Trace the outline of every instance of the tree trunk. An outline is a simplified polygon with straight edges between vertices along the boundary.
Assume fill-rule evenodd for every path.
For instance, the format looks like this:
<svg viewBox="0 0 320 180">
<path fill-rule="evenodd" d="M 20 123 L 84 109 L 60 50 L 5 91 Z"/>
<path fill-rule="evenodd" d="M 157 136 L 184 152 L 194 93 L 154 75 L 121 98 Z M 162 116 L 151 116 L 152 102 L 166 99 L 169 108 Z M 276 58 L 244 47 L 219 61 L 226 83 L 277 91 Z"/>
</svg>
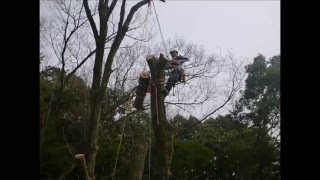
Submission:
<svg viewBox="0 0 320 180">
<path fill-rule="evenodd" d="M 100 84 L 101 82 L 101 74 L 104 51 L 104 40 L 102 37 L 102 40 L 97 43 L 96 55 L 94 69 L 94 74 L 91 91 L 90 98 L 90 104 L 89 129 L 89 133 L 88 131 L 89 138 L 87 153 L 87 166 L 89 174 L 92 179 L 93 180 L 95 180 L 95 172 L 94 172 L 96 156 L 98 151 L 99 129 L 100 120 L 102 103 L 104 97 L 102 93 Z"/>
<path fill-rule="evenodd" d="M 140 74 L 139 83 L 136 93 L 136 97 L 133 106 L 135 108 L 138 110 L 144 110 L 143 103 L 145 97 L 149 86 L 150 76 L 151 75 L 147 72 L 143 72 Z"/>
<path fill-rule="evenodd" d="M 166 118 L 166 114 L 164 102 L 164 95 L 161 93 L 164 88 L 165 75 L 164 70 L 166 64 L 168 60 L 160 53 L 160 57 L 157 61 L 153 55 L 147 57 L 147 61 L 150 68 L 151 74 L 151 109 L 152 123 L 155 139 L 156 152 L 155 155 L 156 155 L 155 160 L 156 158 L 154 177 L 155 179 L 168 180 L 171 175 L 171 163 L 173 152 L 173 141 L 174 127 L 168 122 Z"/>
<path fill-rule="evenodd" d="M 111 69 L 114 57 L 125 35 L 128 30 L 130 23 L 136 11 L 141 7 L 149 2 L 148 0 L 144 0 L 139 2 L 132 7 L 126 19 L 124 20 L 125 13 L 125 9 L 126 1 L 124 0 L 122 2 L 120 14 L 120 19 L 118 25 L 118 30 L 109 52 L 102 76 L 102 69 L 104 53 L 106 38 L 108 30 L 107 22 L 118 0 L 113 0 L 110 5 L 110 7 L 108 1 L 100 0 L 98 7 L 100 22 L 100 35 L 99 33 L 89 7 L 88 0 L 83 0 L 83 4 L 96 42 L 96 53 L 94 66 L 93 71 L 93 79 L 90 97 L 90 104 L 89 127 L 89 131 L 88 133 L 89 137 L 88 148 L 86 152 L 87 160 L 87 164 L 88 172 L 92 180 L 95 180 L 95 172 L 94 172 L 96 157 L 98 150 L 99 130 L 101 111 L 102 104 L 105 94 L 107 87 L 108 82 L 112 71 Z"/>
<path fill-rule="evenodd" d="M 148 140 L 147 136 L 146 131 L 141 129 L 141 127 L 137 127 L 133 129 L 133 142 L 134 140 L 133 147 L 133 155 L 131 160 L 130 158 L 130 167 L 128 177 L 128 179 L 133 180 L 141 180 L 143 175 L 144 170 L 145 158 L 148 151 Z"/>
<path fill-rule="evenodd" d="M 90 120 L 90 130 L 89 149 L 87 150 L 88 152 L 88 166 L 87 164 L 89 174 L 92 178 L 94 180 L 95 178 L 95 172 L 94 172 L 96 157 L 98 151 L 99 127 L 101 111 L 101 105 L 98 104 L 101 104 L 97 102 L 91 107 Z"/>
</svg>

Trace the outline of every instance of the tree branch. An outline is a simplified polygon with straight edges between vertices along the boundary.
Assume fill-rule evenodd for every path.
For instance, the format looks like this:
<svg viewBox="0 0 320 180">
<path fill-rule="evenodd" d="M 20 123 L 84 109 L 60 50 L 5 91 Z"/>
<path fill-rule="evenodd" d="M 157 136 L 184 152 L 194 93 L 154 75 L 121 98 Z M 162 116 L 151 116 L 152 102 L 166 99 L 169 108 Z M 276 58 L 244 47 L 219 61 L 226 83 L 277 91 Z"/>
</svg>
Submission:
<svg viewBox="0 0 320 180">
<path fill-rule="evenodd" d="M 113 0 L 111 3 L 110 8 L 109 6 L 108 11 L 106 15 L 106 16 L 107 21 L 112 13 L 113 9 L 114 9 L 117 2 L 117 0 Z M 108 1 L 104 2 L 107 4 L 108 4 Z"/>
<path fill-rule="evenodd" d="M 148 42 L 148 40 L 140 39 L 126 34 L 125 36 L 129 37 L 135 40 L 143 42 Z"/>
<path fill-rule="evenodd" d="M 126 0 L 122 0 L 122 2 L 120 14 L 120 19 L 118 25 L 118 32 L 122 30 L 121 29 L 122 27 L 125 14 L 125 6 Z"/>
<path fill-rule="evenodd" d="M 128 25 L 130 24 L 131 19 L 132 19 L 135 12 L 142 6 L 148 3 L 150 1 L 148 0 L 143 0 L 132 7 L 123 26 L 118 31 L 116 36 L 114 40 L 107 58 L 107 62 L 105 64 L 104 72 L 102 80 L 102 87 L 106 87 L 109 78 L 111 73 L 111 68 L 115 54 L 119 47 L 128 29 Z"/>
<path fill-rule="evenodd" d="M 127 29 L 129 25 L 133 17 L 133 16 L 138 9 L 149 2 L 151 0 L 145 0 L 141 1 L 132 7 L 123 25 L 124 30 L 126 27 Z"/>
<path fill-rule="evenodd" d="M 95 50 L 89 53 L 86 58 L 84 58 L 78 66 L 68 74 L 65 80 L 65 83 L 69 80 L 70 76 L 76 72 L 94 53 L 95 55 L 96 50 L 95 48 Z"/>
<path fill-rule="evenodd" d="M 198 121 L 201 122 L 206 119 L 206 118 L 210 116 L 222 108 L 230 101 L 234 94 L 237 90 L 239 87 L 235 87 L 235 82 L 233 78 L 232 84 L 232 88 L 229 94 L 227 99 L 226 99 L 224 103 L 210 113 L 208 114 L 200 120 Z"/>
<path fill-rule="evenodd" d="M 83 0 L 83 2 L 85 10 L 86 13 L 92 29 L 94 36 L 95 40 L 97 41 L 97 40 L 99 36 L 97 28 L 93 18 L 91 14 L 90 8 L 89 10 L 88 0 Z"/>
</svg>

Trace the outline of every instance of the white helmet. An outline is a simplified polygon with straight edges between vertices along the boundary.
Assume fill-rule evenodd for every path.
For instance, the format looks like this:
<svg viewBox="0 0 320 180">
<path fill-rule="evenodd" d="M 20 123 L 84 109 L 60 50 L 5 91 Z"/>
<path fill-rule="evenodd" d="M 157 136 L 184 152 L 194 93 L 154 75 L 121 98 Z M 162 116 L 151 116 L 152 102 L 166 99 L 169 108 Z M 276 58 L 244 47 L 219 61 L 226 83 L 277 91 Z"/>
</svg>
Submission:
<svg viewBox="0 0 320 180">
<path fill-rule="evenodd" d="M 178 52 L 178 49 L 176 48 L 172 48 L 170 52 L 170 53 L 174 52 Z"/>
</svg>

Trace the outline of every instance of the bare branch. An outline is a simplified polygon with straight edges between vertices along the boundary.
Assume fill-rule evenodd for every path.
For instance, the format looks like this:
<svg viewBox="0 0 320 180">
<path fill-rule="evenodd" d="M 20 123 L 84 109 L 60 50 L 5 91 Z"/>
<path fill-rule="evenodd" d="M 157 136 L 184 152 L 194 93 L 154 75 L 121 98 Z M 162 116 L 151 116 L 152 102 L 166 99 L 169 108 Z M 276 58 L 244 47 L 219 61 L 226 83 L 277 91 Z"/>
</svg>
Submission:
<svg viewBox="0 0 320 180">
<path fill-rule="evenodd" d="M 129 37 L 135 40 L 144 42 L 148 42 L 148 40 L 141 39 L 133 37 L 127 34 L 125 36 Z"/>
<path fill-rule="evenodd" d="M 149 0 L 143 0 L 141 1 L 132 7 L 123 25 L 123 29 L 126 29 L 126 31 L 128 27 L 130 22 L 131 22 L 131 18 L 132 19 L 135 12 L 141 7 L 149 2 Z"/>
<path fill-rule="evenodd" d="M 97 28 L 91 13 L 90 8 L 89 10 L 88 0 L 83 0 L 83 4 L 85 8 L 85 11 L 87 15 L 89 21 L 94 35 L 94 38 L 97 40 L 99 36 Z"/>
<path fill-rule="evenodd" d="M 192 114 L 192 112 L 186 109 L 178 104 L 171 104 L 175 106 L 176 106 L 181 109 L 191 114 Z"/>
<path fill-rule="evenodd" d="M 113 0 L 111 3 L 111 4 L 106 15 L 106 16 L 107 21 L 112 13 L 113 9 L 114 9 L 117 2 L 117 0 Z M 107 1 L 104 3 L 108 4 L 108 1 Z"/>
<path fill-rule="evenodd" d="M 226 99 L 224 103 L 214 110 L 208 114 L 200 120 L 199 121 L 201 122 L 207 118 L 208 117 L 215 113 L 222 108 L 230 101 L 234 94 L 235 90 L 231 90 L 229 95 L 227 99 Z"/>
<path fill-rule="evenodd" d="M 126 0 L 122 0 L 122 2 L 120 14 L 120 19 L 118 25 L 118 32 L 121 31 L 122 25 L 123 27 L 123 23 L 125 12 L 125 6 Z"/>
<path fill-rule="evenodd" d="M 54 45 L 54 42 L 55 38 L 52 38 L 52 34 L 51 33 L 49 34 L 50 40 L 49 42 L 53 49 L 55 54 L 59 61 L 61 61 L 60 56 L 59 56 L 57 51 Z"/>
<path fill-rule="evenodd" d="M 86 58 L 83 59 L 79 65 L 77 65 L 77 67 L 68 74 L 65 80 L 65 82 L 67 82 L 72 74 L 73 74 L 88 60 L 94 53 L 95 55 L 96 50 L 95 48 L 95 50 L 89 53 L 86 57 Z"/>
</svg>

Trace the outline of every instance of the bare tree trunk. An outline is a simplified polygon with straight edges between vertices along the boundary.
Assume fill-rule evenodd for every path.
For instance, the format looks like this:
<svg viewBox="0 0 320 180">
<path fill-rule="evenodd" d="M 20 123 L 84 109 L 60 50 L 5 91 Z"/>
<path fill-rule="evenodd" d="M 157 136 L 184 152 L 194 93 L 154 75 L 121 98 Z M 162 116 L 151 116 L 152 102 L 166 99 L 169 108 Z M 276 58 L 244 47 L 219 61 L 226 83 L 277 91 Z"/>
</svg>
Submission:
<svg viewBox="0 0 320 180">
<path fill-rule="evenodd" d="M 89 131 L 89 148 L 87 154 L 88 162 L 87 160 L 88 166 L 87 164 L 89 174 L 92 178 L 94 180 L 95 178 L 95 174 L 94 170 L 95 166 L 95 161 L 98 150 L 99 128 L 100 119 L 101 113 L 101 109 L 103 101 L 103 97 L 104 97 L 101 91 L 100 83 L 101 81 L 101 69 L 103 60 L 104 50 L 104 41 L 103 40 L 97 42 L 97 47 L 95 63 L 94 68 L 94 75 L 91 92 L 90 98 L 90 102 Z"/>
<path fill-rule="evenodd" d="M 123 0 L 121 4 L 120 19 L 118 25 L 118 30 L 109 52 L 106 63 L 105 64 L 103 74 L 102 69 L 104 53 L 104 47 L 106 40 L 108 29 L 108 25 L 107 23 L 112 12 L 116 6 L 117 0 L 112 0 L 110 7 L 108 1 L 99 0 L 98 10 L 99 10 L 100 29 L 99 33 L 96 24 L 93 18 L 89 7 L 88 0 L 83 0 L 84 8 L 90 24 L 96 43 L 96 54 L 94 67 L 93 72 L 93 79 L 90 97 L 90 104 L 89 127 L 89 136 L 88 149 L 86 153 L 88 159 L 87 164 L 88 171 L 91 178 L 93 180 L 96 178 L 94 168 L 95 170 L 95 165 L 96 157 L 98 150 L 99 146 L 98 144 L 99 136 L 101 109 L 107 86 L 112 70 L 111 68 L 113 63 L 114 57 L 119 47 L 127 32 L 131 21 L 136 11 L 141 7 L 149 2 L 148 0 L 143 0 L 139 2 L 131 8 L 126 19 L 125 16 L 125 10 L 126 0 Z"/>
<path fill-rule="evenodd" d="M 164 69 L 166 64 L 168 60 L 160 53 L 160 57 L 157 61 L 154 56 L 147 56 L 147 61 L 150 68 L 151 74 L 151 108 L 152 124 L 155 137 L 155 145 L 157 150 L 155 160 L 156 158 L 155 177 L 156 179 L 167 180 L 171 175 L 171 171 L 170 171 L 173 152 L 173 141 L 174 127 L 168 122 L 166 118 L 166 114 L 164 102 L 164 96 L 162 93 L 165 76 Z"/>
</svg>

